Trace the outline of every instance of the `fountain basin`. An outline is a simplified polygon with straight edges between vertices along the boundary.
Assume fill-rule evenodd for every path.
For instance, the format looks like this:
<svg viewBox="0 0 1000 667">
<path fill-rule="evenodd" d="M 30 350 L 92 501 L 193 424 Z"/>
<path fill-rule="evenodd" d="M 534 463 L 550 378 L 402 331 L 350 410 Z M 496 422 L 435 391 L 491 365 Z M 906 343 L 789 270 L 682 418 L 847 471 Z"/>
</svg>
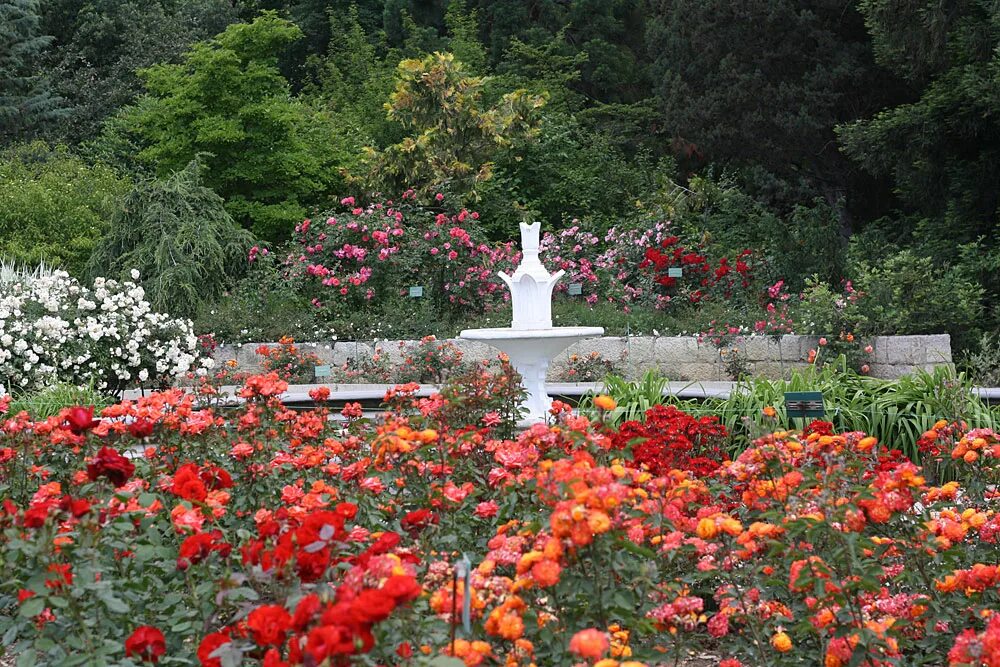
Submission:
<svg viewBox="0 0 1000 667">
<path fill-rule="evenodd" d="M 462 330 L 460 338 L 485 343 L 505 353 L 516 370 L 520 373 L 527 395 L 523 404 L 522 426 L 545 421 L 552 402 L 546 391 L 545 383 L 547 371 L 552 359 L 565 349 L 582 340 L 602 336 L 605 331 L 600 327 L 553 327 L 541 329 L 491 328 Z"/>
</svg>

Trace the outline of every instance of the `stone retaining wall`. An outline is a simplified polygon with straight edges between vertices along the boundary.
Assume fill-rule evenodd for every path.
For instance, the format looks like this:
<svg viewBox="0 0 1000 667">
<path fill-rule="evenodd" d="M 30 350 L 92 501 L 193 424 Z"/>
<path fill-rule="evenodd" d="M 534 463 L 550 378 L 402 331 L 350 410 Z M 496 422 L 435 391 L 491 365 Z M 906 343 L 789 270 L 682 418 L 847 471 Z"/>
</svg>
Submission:
<svg viewBox="0 0 1000 667">
<path fill-rule="evenodd" d="M 667 337 L 635 336 L 631 337 L 606 337 L 583 341 L 557 357 L 550 369 L 549 380 L 566 380 L 566 362 L 571 354 L 585 355 L 595 352 L 615 363 L 616 368 L 628 378 L 638 378 L 648 369 L 657 368 L 672 380 L 727 380 L 718 350 L 710 344 L 699 344 L 695 337 Z M 914 371 L 952 363 L 950 336 L 941 335 L 875 337 L 870 342 L 873 347 L 870 375 L 883 378 L 895 378 Z M 817 337 L 786 335 L 779 342 L 763 337 L 751 337 L 737 345 L 753 374 L 774 378 L 788 375 L 792 369 L 806 367 L 809 350 L 817 347 Z M 376 344 L 361 342 L 299 343 L 300 349 L 313 352 L 325 363 L 337 368 L 356 356 L 372 356 L 377 346 L 396 365 L 403 359 L 399 341 L 382 341 Z M 248 343 L 238 346 L 220 346 L 214 356 L 219 363 L 236 359 L 238 371 L 259 372 L 261 358 L 254 352 L 260 343 Z M 470 361 L 494 358 L 498 352 L 484 343 L 452 339 Z"/>
</svg>

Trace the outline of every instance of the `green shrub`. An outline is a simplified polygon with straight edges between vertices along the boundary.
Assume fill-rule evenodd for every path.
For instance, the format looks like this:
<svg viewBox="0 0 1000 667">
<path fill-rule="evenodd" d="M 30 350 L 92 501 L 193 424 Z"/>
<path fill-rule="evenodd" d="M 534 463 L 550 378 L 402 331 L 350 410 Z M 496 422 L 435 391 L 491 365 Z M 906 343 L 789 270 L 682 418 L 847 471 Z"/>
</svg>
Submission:
<svg viewBox="0 0 1000 667">
<path fill-rule="evenodd" d="M 64 147 L 51 147 L 41 141 L 9 148 L 0 153 L 0 255 L 27 264 L 46 263 L 66 270 L 76 276 L 80 276 L 97 241 L 107 229 L 129 187 L 128 181 L 106 166 L 88 164 Z"/>
<path fill-rule="evenodd" d="M 974 380 L 979 386 L 988 387 L 1000 387 L 1000 335 L 984 333 L 974 348 L 967 350 L 960 364 L 966 374 Z"/>
<path fill-rule="evenodd" d="M 141 182 L 126 198 L 121 212 L 115 217 L 107 234 L 96 247 L 87 267 L 92 276 L 123 277 L 137 269 L 146 293 L 155 310 L 191 317 L 206 303 L 218 298 L 230 282 L 245 271 L 248 251 L 253 242 L 253 236 L 235 224 L 225 209 L 223 199 L 201 183 L 201 164 L 196 160 L 165 180 Z"/>
<path fill-rule="evenodd" d="M 329 115 L 317 111 L 290 94 L 290 85 L 279 69 L 278 57 L 303 36 L 301 29 L 273 12 L 264 12 L 251 23 L 233 23 L 212 40 L 197 43 L 184 55 L 182 64 L 160 64 L 139 72 L 149 93 L 121 112 L 121 122 L 111 126 L 135 137 L 141 144 L 140 160 L 155 167 L 161 177 L 183 167 L 201 154 L 207 167 L 206 184 L 225 199 L 227 209 L 237 222 L 261 237 L 273 241 L 287 237 L 296 222 L 300 221 L 310 205 L 323 205 L 330 185 L 339 180 L 338 168 L 345 167 L 356 147 Z"/>
<path fill-rule="evenodd" d="M 762 252 L 768 260 L 774 278 L 784 279 L 793 290 L 801 288 L 805 277 L 815 275 L 828 282 L 838 281 L 845 274 L 846 244 L 841 236 L 837 212 L 821 199 L 815 199 L 807 204 L 795 206 L 787 215 L 772 210 L 749 194 L 731 178 L 694 177 L 682 196 L 675 199 L 673 221 L 688 236 L 704 235 L 723 254 L 735 254 L 747 248 Z"/>
<path fill-rule="evenodd" d="M 947 332 L 960 342 L 979 326 L 982 313 L 982 287 L 967 277 L 961 268 L 937 264 L 931 258 L 919 256 L 908 249 L 883 258 L 859 262 L 853 272 L 856 276 L 855 285 L 863 296 L 858 302 L 859 312 L 870 334 L 929 334 Z"/>
<path fill-rule="evenodd" d="M 316 309 L 285 278 L 272 254 L 260 254 L 250 266 L 246 276 L 214 302 L 207 303 L 202 306 L 195 321 L 195 328 L 198 333 L 212 333 L 221 343 L 263 342 L 276 341 L 285 336 L 304 342 L 327 340 L 334 336 L 331 326 L 316 318 Z"/>
</svg>

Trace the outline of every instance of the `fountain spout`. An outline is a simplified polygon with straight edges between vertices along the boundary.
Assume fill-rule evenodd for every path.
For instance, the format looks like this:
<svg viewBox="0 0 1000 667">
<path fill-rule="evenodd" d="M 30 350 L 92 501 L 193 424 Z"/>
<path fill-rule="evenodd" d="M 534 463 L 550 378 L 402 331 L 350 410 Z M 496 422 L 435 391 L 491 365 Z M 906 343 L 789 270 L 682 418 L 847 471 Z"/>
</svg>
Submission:
<svg viewBox="0 0 1000 667">
<path fill-rule="evenodd" d="M 550 274 L 541 263 L 538 256 L 540 223 L 522 223 L 520 227 L 522 246 L 522 260 L 512 276 L 500 271 L 498 276 L 506 283 L 511 294 L 513 316 L 511 329 L 523 330 L 547 329 L 552 327 L 551 302 L 553 288 L 565 272 L 561 270 L 554 274 Z"/>
</svg>

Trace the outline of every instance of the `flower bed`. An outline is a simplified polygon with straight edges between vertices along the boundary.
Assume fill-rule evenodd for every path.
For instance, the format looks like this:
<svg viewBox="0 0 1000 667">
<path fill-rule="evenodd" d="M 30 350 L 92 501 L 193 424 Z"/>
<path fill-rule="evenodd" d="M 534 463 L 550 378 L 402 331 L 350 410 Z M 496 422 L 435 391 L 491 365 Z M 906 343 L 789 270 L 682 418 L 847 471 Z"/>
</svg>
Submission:
<svg viewBox="0 0 1000 667">
<path fill-rule="evenodd" d="M 192 396 L 173 390 L 107 408 L 98 423 L 82 408 L 36 423 L 23 413 L 4 421 L 0 453 L 0 560 L 9 574 L 0 585 L 0 632 L 15 654 L 39 664 L 342 665 L 674 665 L 692 650 L 717 654 L 720 665 L 942 665 L 990 665 L 1000 627 L 999 516 L 993 508 L 1000 442 L 994 433 L 943 421 L 924 436 L 926 454 L 950 460 L 954 482 L 932 481 L 896 450 L 860 433 L 833 434 L 830 424 L 815 422 L 804 431 L 767 433 L 733 461 L 722 461 L 716 446 L 725 429 L 711 419 L 695 420 L 670 407 L 614 431 L 555 404 L 552 426 L 536 425 L 512 440 L 499 437 L 500 417 L 462 402 L 494 393 L 487 385 L 454 386 L 431 398 L 414 398 L 408 385 L 389 391 L 385 419 L 369 423 L 353 405 L 344 409 L 345 424 L 332 422 L 326 409 L 291 412 L 274 399 L 287 385 L 274 373 L 248 378 L 240 394 L 248 401 L 238 409 L 196 408 Z M 615 408 L 605 396 L 596 408 Z"/>
</svg>

